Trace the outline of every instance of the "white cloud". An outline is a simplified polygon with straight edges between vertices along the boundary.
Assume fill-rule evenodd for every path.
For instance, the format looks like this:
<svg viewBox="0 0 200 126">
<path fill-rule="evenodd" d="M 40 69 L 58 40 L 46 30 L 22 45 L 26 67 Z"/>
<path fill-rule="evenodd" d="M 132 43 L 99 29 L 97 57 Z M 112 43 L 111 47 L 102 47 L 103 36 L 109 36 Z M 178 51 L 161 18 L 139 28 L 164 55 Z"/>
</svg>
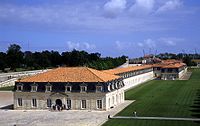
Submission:
<svg viewBox="0 0 200 126">
<path fill-rule="evenodd" d="M 79 50 L 92 50 L 96 48 L 97 47 L 93 44 L 92 44 L 85 42 L 82 43 L 78 42 L 74 42 L 68 41 L 67 44 L 68 49 L 70 50 L 74 49 Z"/>
<path fill-rule="evenodd" d="M 170 37 L 166 38 L 162 37 L 163 38 L 159 38 L 158 41 L 161 43 L 163 43 L 168 46 L 176 46 L 178 42 L 182 42 L 186 40 L 182 38 Z"/>
<path fill-rule="evenodd" d="M 134 43 L 128 42 L 119 41 L 115 41 L 115 45 L 118 50 L 128 50 L 128 49 L 132 48 Z"/>
<path fill-rule="evenodd" d="M 140 47 L 143 47 L 145 45 L 141 42 L 139 42 L 136 44 Z"/>
<path fill-rule="evenodd" d="M 132 13 L 136 15 L 147 14 L 153 11 L 154 6 L 155 4 L 155 0 L 136 0 L 135 3 L 136 4 L 133 4 L 133 7 L 132 5 L 130 9 L 131 13 Z"/>
<path fill-rule="evenodd" d="M 167 11 L 174 10 L 182 6 L 183 3 L 179 0 L 170 0 L 165 3 L 165 4 L 160 7 L 159 8 L 157 11 L 158 13 Z"/>
<path fill-rule="evenodd" d="M 136 44 L 140 47 L 151 48 L 155 48 L 156 46 L 156 42 L 153 40 L 149 38 L 147 40 L 146 38 L 143 42 L 139 42 Z"/>
<path fill-rule="evenodd" d="M 106 4 L 105 2 L 104 9 L 105 13 L 104 14 L 105 16 L 110 18 L 114 18 L 123 11 L 126 7 L 126 2 L 127 4 L 126 0 L 112 0 L 108 1 Z"/>
</svg>

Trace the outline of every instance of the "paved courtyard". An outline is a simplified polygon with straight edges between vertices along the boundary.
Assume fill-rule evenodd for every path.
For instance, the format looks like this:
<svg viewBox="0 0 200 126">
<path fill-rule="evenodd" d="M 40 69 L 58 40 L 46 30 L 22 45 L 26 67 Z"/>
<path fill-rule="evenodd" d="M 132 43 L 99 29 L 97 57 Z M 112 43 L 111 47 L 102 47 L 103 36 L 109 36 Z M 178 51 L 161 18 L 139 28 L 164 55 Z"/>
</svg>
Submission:
<svg viewBox="0 0 200 126">
<path fill-rule="evenodd" d="M 28 111 L 18 110 L 2 109 L 2 107 L 7 106 L 8 106 L 13 103 L 11 102 L 13 101 L 12 94 L 11 92 L 0 92 L 0 116 L 0 126 L 15 126 L 13 125 L 20 126 L 98 126 L 102 124 L 106 121 L 109 114 L 113 116 L 114 115 L 123 109 L 131 103 L 134 101 L 126 101 L 122 104 L 117 107 L 114 108 L 109 111 L 92 111 L 84 110 L 86 111 L 71 110 L 59 112 L 51 112 L 47 110 L 26 110 Z"/>
</svg>

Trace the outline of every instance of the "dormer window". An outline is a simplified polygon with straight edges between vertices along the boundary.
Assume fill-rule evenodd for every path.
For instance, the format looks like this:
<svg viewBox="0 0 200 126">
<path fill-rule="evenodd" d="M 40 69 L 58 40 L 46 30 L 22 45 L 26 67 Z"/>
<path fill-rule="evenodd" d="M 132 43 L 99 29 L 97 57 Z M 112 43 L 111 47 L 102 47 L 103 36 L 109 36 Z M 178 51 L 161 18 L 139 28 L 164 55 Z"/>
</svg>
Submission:
<svg viewBox="0 0 200 126">
<path fill-rule="evenodd" d="M 87 90 L 87 84 L 86 84 L 83 82 L 80 86 L 80 92 L 86 92 Z"/>
<path fill-rule="evenodd" d="M 52 90 L 52 86 L 49 82 L 46 86 L 46 90 L 44 91 L 48 92 L 51 92 Z"/>
<path fill-rule="evenodd" d="M 32 92 L 36 92 L 37 90 L 37 86 L 31 86 L 31 90 Z"/>
<path fill-rule="evenodd" d="M 65 86 L 65 91 L 67 92 L 71 92 L 72 87 L 70 86 Z"/>
<path fill-rule="evenodd" d="M 23 89 L 23 84 L 19 83 L 17 86 L 17 91 L 22 91 Z"/>
<path fill-rule="evenodd" d="M 68 82 L 65 86 L 65 92 L 71 92 L 72 90 L 72 85 Z"/>
<path fill-rule="evenodd" d="M 103 90 L 102 86 L 96 86 L 96 92 L 102 92 L 102 88 Z"/>
<path fill-rule="evenodd" d="M 34 82 L 34 83 L 35 84 L 31 85 L 31 92 L 36 92 L 37 90 L 38 85 Z"/>
<path fill-rule="evenodd" d="M 87 86 L 80 86 L 81 90 L 81 92 L 86 92 L 87 90 Z"/>
<path fill-rule="evenodd" d="M 102 92 L 103 88 L 101 84 L 102 83 L 97 82 L 99 83 L 96 85 L 96 92 Z"/>
</svg>

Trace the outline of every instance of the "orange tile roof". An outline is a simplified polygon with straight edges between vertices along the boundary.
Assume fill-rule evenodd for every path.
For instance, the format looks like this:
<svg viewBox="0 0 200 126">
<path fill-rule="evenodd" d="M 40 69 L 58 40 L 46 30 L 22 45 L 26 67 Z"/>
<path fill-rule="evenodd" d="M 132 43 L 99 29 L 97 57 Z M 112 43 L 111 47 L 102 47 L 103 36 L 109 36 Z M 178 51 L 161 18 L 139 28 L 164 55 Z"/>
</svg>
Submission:
<svg viewBox="0 0 200 126">
<path fill-rule="evenodd" d="M 121 78 L 120 77 L 115 75 L 109 74 L 104 72 L 89 68 L 85 67 L 60 67 L 46 72 L 22 79 L 21 78 L 20 82 L 105 82 L 117 79 Z"/>
<path fill-rule="evenodd" d="M 127 72 L 140 70 L 150 68 L 152 68 L 152 65 L 143 65 L 139 66 L 135 66 L 123 68 L 118 68 L 107 70 L 102 71 L 110 74 L 118 74 Z"/>
<path fill-rule="evenodd" d="M 186 66 L 186 64 L 181 62 L 182 61 L 174 60 L 165 60 L 161 63 L 155 64 L 153 64 L 153 67 L 157 67 L 166 68 L 179 68 L 185 66 Z"/>
<path fill-rule="evenodd" d="M 171 64 L 161 67 L 164 68 L 179 68 L 187 65 L 184 63 L 174 63 L 176 64 Z"/>
<path fill-rule="evenodd" d="M 200 59 L 192 59 L 193 62 L 200 62 Z"/>
</svg>

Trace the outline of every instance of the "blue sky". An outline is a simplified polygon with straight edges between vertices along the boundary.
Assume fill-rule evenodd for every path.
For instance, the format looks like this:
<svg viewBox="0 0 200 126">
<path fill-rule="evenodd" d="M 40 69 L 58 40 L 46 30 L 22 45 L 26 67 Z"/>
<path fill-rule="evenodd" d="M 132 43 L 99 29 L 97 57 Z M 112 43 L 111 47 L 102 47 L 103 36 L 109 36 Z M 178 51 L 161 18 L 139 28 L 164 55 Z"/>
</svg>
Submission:
<svg viewBox="0 0 200 126">
<path fill-rule="evenodd" d="M 0 0 L 0 51 L 6 51 L 9 44 L 16 43 L 20 45 L 24 51 L 28 50 L 35 51 L 47 50 L 68 51 L 73 49 L 84 50 L 91 52 L 99 52 L 104 56 L 115 56 L 126 55 L 130 57 L 137 57 L 143 55 L 143 48 L 146 53 L 156 53 L 168 52 L 177 53 L 181 52 L 194 53 L 195 48 L 200 54 L 200 39 L 199 35 L 200 31 L 200 0 Z"/>
</svg>

